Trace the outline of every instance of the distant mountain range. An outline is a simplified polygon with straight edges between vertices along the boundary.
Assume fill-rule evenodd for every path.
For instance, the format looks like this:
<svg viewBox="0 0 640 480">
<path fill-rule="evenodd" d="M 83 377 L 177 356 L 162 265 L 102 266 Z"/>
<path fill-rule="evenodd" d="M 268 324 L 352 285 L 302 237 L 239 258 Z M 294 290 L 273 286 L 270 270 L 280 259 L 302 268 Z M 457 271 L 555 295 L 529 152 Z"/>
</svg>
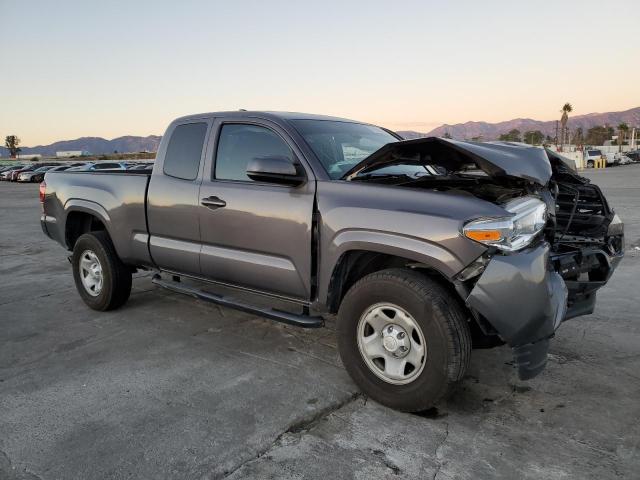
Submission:
<svg viewBox="0 0 640 480">
<path fill-rule="evenodd" d="M 116 138 L 109 140 L 99 137 L 83 137 L 78 139 L 61 141 L 48 145 L 32 147 L 27 147 L 21 146 L 21 150 L 20 154 L 41 154 L 47 156 L 55 156 L 57 151 L 87 151 L 93 154 L 107 154 L 116 152 L 121 153 L 140 152 L 145 151 L 156 152 L 162 136 L 151 135 L 146 137 L 132 136 L 125 136 Z M 4 157 L 8 157 L 8 151 L 5 147 L 0 147 L 0 154 Z"/>
<path fill-rule="evenodd" d="M 555 136 L 556 120 L 544 121 L 520 118 L 496 123 L 480 122 L 469 122 L 451 125 L 445 124 L 426 133 L 411 131 L 398 131 L 400 135 L 407 139 L 431 136 L 443 136 L 447 133 L 452 137 L 458 139 L 469 139 L 480 136 L 483 140 L 496 140 L 501 134 L 506 133 L 513 129 L 517 129 L 521 132 L 540 130 L 544 135 Z M 624 122 L 631 126 L 640 126 L 640 106 L 629 110 L 618 112 L 594 113 L 569 117 L 568 127 L 572 133 L 576 128 L 581 127 L 585 133 L 590 127 L 608 125 L 616 128 L 618 124 Z"/>
<path fill-rule="evenodd" d="M 483 140 L 495 140 L 502 134 L 516 128 L 522 133 L 531 130 L 540 130 L 544 135 L 555 136 L 556 120 L 544 121 L 520 118 L 496 123 L 480 122 L 469 122 L 451 125 L 445 124 L 426 133 L 414 131 L 399 131 L 398 133 L 407 139 L 431 136 L 443 136 L 448 133 L 452 137 L 458 139 L 469 139 L 480 136 Z M 109 140 L 99 137 L 84 137 L 74 140 L 59 141 L 51 144 L 32 147 L 22 147 L 21 154 L 41 154 L 47 156 L 54 156 L 57 151 L 70 151 L 83 150 L 95 154 L 124 153 L 148 151 L 156 152 L 162 136 L 152 135 L 147 137 L 131 136 L 124 136 Z M 572 131 L 581 126 L 585 133 L 590 127 L 608 125 L 615 128 L 619 123 L 624 122 L 631 126 L 640 126 L 640 106 L 629 110 L 618 112 L 594 113 L 569 117 L 568 128 Z M 0 154 L 3 158 L 8 156 L 8 150 L 0 146 Z"/>
</svg>

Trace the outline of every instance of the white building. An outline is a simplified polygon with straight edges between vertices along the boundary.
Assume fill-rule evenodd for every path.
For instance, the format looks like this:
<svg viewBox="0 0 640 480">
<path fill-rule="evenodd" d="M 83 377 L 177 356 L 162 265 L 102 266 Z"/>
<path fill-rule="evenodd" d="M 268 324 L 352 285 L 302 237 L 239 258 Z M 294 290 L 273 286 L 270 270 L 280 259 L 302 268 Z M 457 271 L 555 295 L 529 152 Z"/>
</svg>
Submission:
<svg viewBox="0 0 640 480">
<path fill-rule="evenodd" d="M 57 151 L 56 153 L 56 157 L 64 158 L 77 157 L 87 156 L 91 153 L 87 151 Z"/>
<path fill-rule="evenodd" d="M 16 159 L 27 159 L 29 160 L 34 159 L 38 159 L 42 158 L 42 154 L 17 154 L 16 157 Z"/>
</svg>

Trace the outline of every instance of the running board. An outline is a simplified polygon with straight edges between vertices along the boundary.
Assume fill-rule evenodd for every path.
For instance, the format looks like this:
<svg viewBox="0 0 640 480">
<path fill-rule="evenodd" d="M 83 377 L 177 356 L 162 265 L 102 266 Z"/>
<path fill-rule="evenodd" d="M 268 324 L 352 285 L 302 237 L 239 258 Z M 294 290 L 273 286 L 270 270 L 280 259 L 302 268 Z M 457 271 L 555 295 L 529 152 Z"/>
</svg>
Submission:
<svg viewBox="0 0 640 480">
<path fill-rule="evenodd" d="M 157 285 L 174 292 L 188 295 L 201 300 L 210 302 L 263 317 L 280 322 L 304 328 L 319 328 L 324 326 L 324 318 L 317 316 L 302 315 L 286 312 L 271 308 L 259 307 L 240 302 L 234 299 L 203 291 L 189 286 L 179 282 L 163 280 L 159 273 L 152 276 L 152 282 Z"/>
</svg>

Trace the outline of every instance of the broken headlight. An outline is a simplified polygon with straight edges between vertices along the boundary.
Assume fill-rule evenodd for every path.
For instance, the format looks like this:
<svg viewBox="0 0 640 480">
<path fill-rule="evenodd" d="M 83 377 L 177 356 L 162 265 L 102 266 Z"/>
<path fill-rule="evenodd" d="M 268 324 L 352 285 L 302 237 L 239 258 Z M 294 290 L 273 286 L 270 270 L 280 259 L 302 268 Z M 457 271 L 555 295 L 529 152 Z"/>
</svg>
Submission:
<svg viewBox="0 0 640 480">
<path fill-rule="evenodd" d="M 547 208 L 545 203 L 538 198 L 530 197 L 522 197 L 506 203 L 503 207 L 512 215 L 506 217 L 474 220 L 467 223 L 463 228 L 463 234 L 468 238 L 486 245 L 494 246 L 505 251 L 517 251 L 527 246 L 543 229 L 547 220 Z"/>
</svg>

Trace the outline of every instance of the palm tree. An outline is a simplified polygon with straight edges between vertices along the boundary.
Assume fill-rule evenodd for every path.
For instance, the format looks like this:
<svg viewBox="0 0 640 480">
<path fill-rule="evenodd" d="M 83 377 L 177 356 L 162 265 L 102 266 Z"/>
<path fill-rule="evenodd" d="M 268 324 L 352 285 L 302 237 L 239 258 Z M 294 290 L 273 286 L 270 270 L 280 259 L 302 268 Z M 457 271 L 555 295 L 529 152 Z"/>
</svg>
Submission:
<svg viewBox="0 0 640 480">
<path fill-rule="evenodd" d="M 629 126 L 624 122 L 623 122 L 618 125 L 618 138 L 617 142 L 619 147 L 619 152 L 623 151 L 622 150 L 622 145 L 628 131 L 629 130 Z"/>
<path fill-rule="evenodd" d="M 568 113 L 572 112 L 572 105 L 568 102 L 563 105 L 561 112 L 562 114 L 560 121 L 562 126 L 561 135 L 561 146 L 564 146 L 566 134 L 566 127 L 568 120 Z"/>
</svg>

